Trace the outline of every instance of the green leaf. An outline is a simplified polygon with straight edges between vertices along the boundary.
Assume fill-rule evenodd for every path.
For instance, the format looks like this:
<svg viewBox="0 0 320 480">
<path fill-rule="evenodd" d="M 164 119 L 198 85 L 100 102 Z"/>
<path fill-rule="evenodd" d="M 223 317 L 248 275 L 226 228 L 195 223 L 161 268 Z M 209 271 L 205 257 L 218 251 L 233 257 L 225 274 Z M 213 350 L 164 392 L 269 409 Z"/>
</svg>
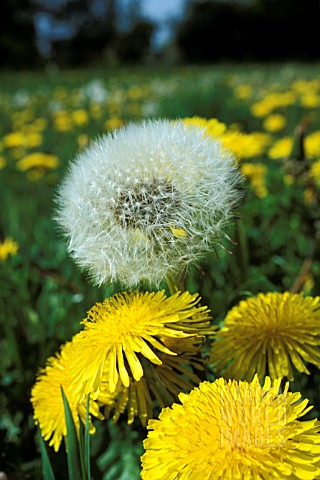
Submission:
<svg viewBox="0 0 320 480">
<path fill-rule="evenodd" d="M 55 480 L 55 478 L 51 465 L 47 452 L 45 444 L 41 434 L 40 430 L 39 428 L 37 434 L 40 447 L 41 456 L 42 460 L 42 466 L 43 476 L 44 480 Z"/>
<path fill-rule="evenodd" d="M 84 437 L 84 449 L 87 480 L 90 480 L 91 476 L 90 459 L 90 434 L 89 417 L 90 395 L 88 395 L 86 401 L 86 419 Z"/>
<path fill-rule="evenodd" d="M 90 397 L 88 394 L 86 401 L 86 416 L 85 427 L 79 417 L 80 425 L 79 445 L 81 466 L 82 472 L 82 477 L 86 480 L 91 480 L 90 455 L 90 443 L 89 420 L 89 411 Z"/>
<path fill-rule="evenodd" d="M 67 399 L 62 387 L 61 386 L 61 390 L 63 399 L 65 414 L 67 432 L 66 439 L 67 453 L 67 457 L 69 477 L 70 480 L 83 480 L 82 473 L 81 464 L 79 450 L 79 444 L 77 436 L 76 429 L 73 418 L 71 410 Z"/>
</svg>

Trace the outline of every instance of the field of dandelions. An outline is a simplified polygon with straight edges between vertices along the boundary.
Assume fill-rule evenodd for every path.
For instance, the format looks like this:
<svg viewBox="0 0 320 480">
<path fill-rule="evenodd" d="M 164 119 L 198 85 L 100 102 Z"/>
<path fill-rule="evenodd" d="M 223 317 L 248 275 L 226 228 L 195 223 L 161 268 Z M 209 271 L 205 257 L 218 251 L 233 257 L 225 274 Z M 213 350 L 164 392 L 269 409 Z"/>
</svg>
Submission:
<svg viewBox="0 0 320 480">
<path fill-rule="evenodd" d="M 38 372 L 63 344 L 80 332 L 80 323 L 95 304 L 123 290 L 116 282 L 107 281 L 103 271 L 94 286 L 86 270 L 81 269 L 69 254 L 66 241 L 56 220 L 67 223 L 57 211 L 59 185 L 68 171 L 68 164 L 95 138 L 131 123 L 152 119 L 182 120 L 221 138 L 222 143 L 234 156 L 243 177 L 235 221 L 230 221 L 228 234 L 210 248 L 201 261 L 189 264 L 186 279 L 186 290 L 201 295 L 201 304 L 211 310 L 212 324 L 220 328 L 228 312 L 242 300 L 271 292 L 298 294 L 316 298 L 320 291 L 320 210 L 320 67 L 316 65 L 288 65 L 281 66 L 246 66 L 200 67 L 159 70 L 94 71 L 5 74 L 0 75 L 0 199 L 0 350 L 1 354 L 0 421 L 0 470 L 11 480 L 42 479 L 42 463 L 30 396 Z M 126 413 L 115 423 L 110 420 L 93 420 L 97 431 L 91 438 L 91 472 L 94 479 L 117 480 L 134 480 L 140 477 L 140 461 L 147 432 L 137 418 L 128 426 Z M 295 337 L 289 349 L 297 348 L 297 355 L 290 357 L 294 367 L 288 374 L 291 392 L 299 392 L 315 406 L 305 419 L 319 418 L 320 403 L 319 384 L 320 349 L 319 306 L 316 299 L 312 307 L 317 320 Z M 213 366 L 206 377 L 212 381 L 226 370 L 230 378 L 252 380 L 254 372 L 246 376 L 245 367 L 227 366 L 232 357 L 232 347 L 217 343 L 216 354 L 208 336 L 205 349 Z M 47 450 L 57 479 L 67 478 L 67 460 L 63 441 L 58 453 L 47 443 Z M 275 352 L 264 373 L 276 378 L 278 360 Z M 172 233 L 175 238 L 186 235 L 184 230 L 172 224 Z M 170 287 L 163 281 L 155 290 L 165 289 L 166 295 L 170 296 Z M 244 333 L 234 325 L 233 343 Z M 302 349 L 305 341 L 309 345 L 307 353 Z M 158 478 L 151 473 L 142 478 Z M 244 366 L 247 351 L 241 361 Z M 299 306 L 293 305 L 302 316 Z M 131 278 L 126 272 L 123 279 Z M 309 344 L 308 335 L 314 340 Z"/>
</svg>

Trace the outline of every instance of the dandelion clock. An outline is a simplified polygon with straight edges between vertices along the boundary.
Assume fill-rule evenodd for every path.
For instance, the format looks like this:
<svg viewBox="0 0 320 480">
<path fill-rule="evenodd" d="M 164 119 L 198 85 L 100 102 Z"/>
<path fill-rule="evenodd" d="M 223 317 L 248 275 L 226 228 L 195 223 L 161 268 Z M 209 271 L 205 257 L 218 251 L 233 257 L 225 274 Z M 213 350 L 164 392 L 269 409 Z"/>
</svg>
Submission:
<svg viewBox="0 0 320 480">
<path fill-rule="evenodd" d="M 232 153 L 223 147 L 220 141 L 208 137 L 202 128 L 186 125 L 181 121 L 156 120 L 129 125 L 97 139 L 75 159 L 59 189 L 57 218 L 68 240 L 68 250 L 79 266 L 88 272 L 97 285 L 115 281 L 130 288 L 142 282 L 157 287 L 165 277 L 174 277 L 191 263 L 197 261 L 223 241 L 227 228 L 241 197 L 239 186 L 240 176 Z"/>
</svg>

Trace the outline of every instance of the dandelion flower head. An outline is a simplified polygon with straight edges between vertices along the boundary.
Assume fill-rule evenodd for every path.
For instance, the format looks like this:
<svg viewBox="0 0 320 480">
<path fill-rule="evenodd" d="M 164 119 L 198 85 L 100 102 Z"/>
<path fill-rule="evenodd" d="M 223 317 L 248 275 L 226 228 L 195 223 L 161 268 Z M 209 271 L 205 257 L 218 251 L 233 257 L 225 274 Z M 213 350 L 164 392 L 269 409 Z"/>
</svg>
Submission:
<svg viewBox="0 0 320 480">
<path fill-rule="evenodd" d="M 308 400 L 300 401 L 301 393 L 288 393 L 288 384 L 280 394 L 280 380 L 275 380 L 272 386 L 269 376 L 265 378 L 264 386 L 260 387 L 257 377 L 250 383 L 219 379 L 212 383 L 203 382 L 189 394 L 179 394 L 181 403 L 162 410 L 158 420 L 150 420 L 148 425 L 149 433 L 144 445 L 146 451 L 142 458 L 142 479 L 155 480 L 195 480 L 200 478 L 204 480 L 222 480 L 247 479 L 264 480 L 289 479 L 301 480 L 318 478 L 320 471 L 320 425 L 317 420 L 299 421 L 312 407 L 307 407 Z"/>
<path fill-rule="evenodd" d="M 73 344 L 76 353 L 75 360 L 70 366 L 74 387 L 80 396 L 90 393 L 92 398 L 97 398 L 101 391 L 103 381 L 107 383 L 111 393 L 116 391 L 119 379 L 124 386 L 128 387 L 133 380 L 138 381 L 145 375 L 145 370 L 150 364 L 162 365 L 161 355 L 165 354 L 174 356 L 181 352 L 166 347 L 166 339 L 184 339 L 196 336 L 202 337 L 213 332 L 213 327 L 210 327 L 208 307 L 198 305 L 200 298 L 197 294 L 192 295 L 187 292 L 182 293 L 178 292 L 167 298 L 163 290 L 158 292 L 133 292 L 117 294 L 101 303 L 93 306 L 84 322 L 84 330 L 73 338 Z M 106 372 L 109 377 L 105 381 Z"/>
<path fill-rule="evenodd" d="M 117 422 L 121 414 L 127 413 L 127 422 L 130 426 L 137 416 L 144 428 L 149 420 L 158 414 L 158 410 L 171 405 L 177 401 L 181 392 L 189 392 L 201 382 L 197 373 L 204 370 L 205 361 L 201 356 L 204 342 L 202 338 L 193 336 L 186 338 L 163 338 L 164 345 L 178 355 L 167 354 L 160 351 L 161 365 L 150 362 L 144 362 L 144 375 L 138 382 L 131 377 L 129 386 L 125 387 L 119 378 L 114 394 L 109 393 L 109 372 L 104 372 L 101 382 L 97 402 L 102 405 L 104 414 L 107 419 L 112 415 L 113 422 Z"/>
<path fill-rule="evenodd" d="M 96 141 L 77 157 L 59 190 L 57 219 L 68 239 L 68 250 L 80 267 L 88 271 L 95 283 L 100 284 L 116 280 L 130 289 L 141 281 L 156 286 L 168 275 L 174 275 L 190 263 L 198 260 L 211 250 L 214 243 L 220 244 L 241 197 L 238 187 L 241 175 L 235 165 L 234 157 L 230 151 L 224 148 L 218 139 L 209 138 L 200 127 L 187 126 L 181 121 L 174 122 L 159 120 L 129 125 L 106 135 Z"/>
<path fill-rule="evenodd" d="M 261 380 L 267 372 L 272 379 L 287 377 L 290 381 L 294 379 L 293 366 L 300 372 L 310 374 L 305 362 L 309 362 L 320 368 L 320 298 L 306 297 L 302 294 L 270 292 L 266 294 L 260 294 L 242 301 L 230 310 L 226 317 L 222 328 L 217 332 L 210 356 L 214 370 L 229 378 L 252 380 L 256 372 Z"/>
<path fill-rule="evenodd" d="M 61 351 L 56 356 L 48 358 L 46 367 L 40 370 L 38 376 L 37 380 L 32 389 L 31 400 L 33 406 L 35 423 L 39 425 L 44 440 L 50 440 L 49 445 L 54 447 L 54 451 L 58 451 L 62 438 L 66 436 L 66 426 L 63 400 L 61 390 L 62 386 L 69 404 L 77 431 L 78 433 L 80 424 L 79 417 L 83 423 L 85 423 L 86 413 L 86 398 L 83 402 L 78 402 L 78 398 L 75 394 L 71 384 L 71 378 L 69 368 L 70 363 L 74 355 L 71 341 L 62 346 Z M 97 403 L 90 400 L 90 405 L 89 412 L 98 418 L 104 418 L 99 412 L 99 408 Z M 95 432 L 94 426 L 90 423 L 90 434 Z"/>
<path fill-rule="evenodd" d="M 0 261 L 6 261 L 9 256 L 14 256 L 17 254 L 19 247 L 18 243 L 13 240 L 12 238 L 8 237 L 1 242 L 0 243 Z"/>
</svg>

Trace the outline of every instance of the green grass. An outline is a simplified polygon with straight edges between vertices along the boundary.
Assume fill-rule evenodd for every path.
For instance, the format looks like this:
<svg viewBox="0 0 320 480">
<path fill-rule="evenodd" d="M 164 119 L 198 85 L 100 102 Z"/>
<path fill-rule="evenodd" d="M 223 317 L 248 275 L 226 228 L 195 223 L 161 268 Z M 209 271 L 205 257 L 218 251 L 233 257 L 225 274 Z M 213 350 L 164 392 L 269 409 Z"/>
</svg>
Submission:
<svg viewBox="0 0 320 480">
<path fill-rule="evenodd" d="M 57 71 L 0 75 L 0 106 L 1 156 L 7 164 L 0 172 L 0 240 L 11 236 L 19 245 L 18 254 L 0 262 L 0 314 L 1 388 L 0 449 L 4 463 L 2 469 L 13 479 L 41 479 L 40 451 L 36 441 L 36 430 L 33 424 L 30 392 L 39 367 L 79 330 L 79 323 L 92 305 L 117 290 L 117 286 L 94 287 L 68 256 L 65 243 L 54 220 L 56 188 L 67 169 L 67 164 L 79 150 L 79 136 L 96 137 L 106 131 L 105 122 L 111 118 L 120 118 L 123 122 L 158 117 L 174 119 L 194 115 L 217 119 L 229 125 L 236 124 L 245 132 L 263 131 L 263 119 L 252 116 L 251 105 L 265 97 L 270 91 L 287 92 L 297 80 L 316 80 L 318 84 L 314 89 L 320 100 L 320 65 L 229 65 L 162 69 Z M 214 252 L 199 266 L 191 269 L 188 281 L 189 290 L 200 292 L 204 303 L 210 306 L 215 322 L 221 321 L 228 310 L 246 296 L 262 292 L 298 289 L 315 296 L 320 291 L 318 189 L 313 185 L 314 201 L 306 201 L 307 181 L 304 175 L 292 176 L 291 183 L 286 182 L 288 172 L 284 161 L 270 159 L 265 151 L 257 157 L 243 161 L 267 165 L 265 180 L 268 195 L 258 198 L 249 181 L 238 230 L 230 227 L 230 236 L 237 243 L 226 245 L 234 252 L 230 255 L 218 248 L 218 259 Z M 133 480 L 139 471 L 139 457 L 145 432 L 135 425 L 132 430 L 122 422 L 115 426 L 97 425 L 97 435 L 92 437 L 93 475 L 95 479 L 101 478 L 108 467 L 105 479 L 125 478 L 126 467 Z M 303 107 L 299 95 L 293 105 L 273 109 L 286 117 L 287 123 L 284 131 L 273 134 L 272 143 L 284 136 L 295 137 L 296 128 L 304 121 L 308 123 L 306 134 L 320 130 L 319 106 Z M 25 173 L 17 169 L 17 161 L 36 150 L 59 157 L 59 166 L 55 169 L 36 169 Z M 46 120 L 40 145 L 31 147 L 22 144 L 13 148 L 6 145 L 6 135 L 20 130 L 31 131 L 39 118 Z M 315 403 L 317 413 L 320 406 L 314 389 L 320 377 L 316 369 L 312 369 L 313 375 L 309 377 L 298 376 L 294 386 Z M 88 121 L 82 125 L 71 121 L 70 130 L 57 130 L 54 112 L 65 110 L 68 118 L 79 108 L 88 112 Z M 59 454 L 49 453 L 59 479 L 67 478 L 66 459 L 61 447 Z M 96 91 L 105 92 L 105 99 L 99 104 L 100 118 L 92 112 L 99 101 L 91 101 L 89 93 L 91 81 L 96 81 Z M 240 100 L 235 94 L 236 87 L 243 84 L 252 86 L 250 98 Z M 307 170 L 319 158 L 306 156 L 303 163 Z M 305 282 L 301 276 L 303 267 L 309 258 L 310 264 Z M 139 89 L 134 93 L 133 86 Z"/>
</svg>

